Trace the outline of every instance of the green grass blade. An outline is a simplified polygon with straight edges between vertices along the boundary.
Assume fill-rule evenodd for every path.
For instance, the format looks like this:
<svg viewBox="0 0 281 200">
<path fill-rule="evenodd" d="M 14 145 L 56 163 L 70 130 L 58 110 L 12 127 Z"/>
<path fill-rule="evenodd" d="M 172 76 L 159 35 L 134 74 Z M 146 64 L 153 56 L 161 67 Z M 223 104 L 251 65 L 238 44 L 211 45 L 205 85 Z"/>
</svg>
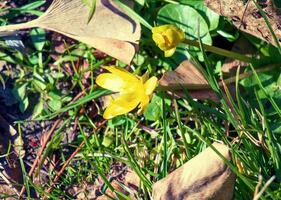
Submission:
<svg viewBox="0 0 281 200">
<path fill-rule="evenodd" d="M 250 66 L 253 72 L 255 78 L 260 88 L 266 96 L 270 102 L 277 113 L 278 113 L 279 117 L 281 117 L 281 110 L 280 108 L 272 97 L 268 94 L 266 90 L 263 86 L 260 79 L 259 78 L 257 73 L 251 64 Z"/>
</svg>

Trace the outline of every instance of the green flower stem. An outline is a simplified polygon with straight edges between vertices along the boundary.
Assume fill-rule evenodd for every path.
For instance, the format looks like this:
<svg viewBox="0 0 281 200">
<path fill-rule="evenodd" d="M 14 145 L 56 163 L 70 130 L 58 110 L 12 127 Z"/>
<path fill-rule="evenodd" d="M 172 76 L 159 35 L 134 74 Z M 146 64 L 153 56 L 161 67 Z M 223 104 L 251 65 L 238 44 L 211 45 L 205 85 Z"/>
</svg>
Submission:
<svg viewBox="0 0 281 200">
<path fill-rule="evenodd" d="M 253 63 L 253 62 L 257 61 L 257 59 L 246 56 L 235 52 L 230 51 L 216 47 L 204 44 L 202 44 L 204 49 L 207 51 L 220 55 L 231 58 L 242 61 L 249 63 Z M 185 39 L 183 42 L 184 44 L 197 47 L 199 48 L 200 46 L 199 42 L 193 40 Z"/>
</svg>

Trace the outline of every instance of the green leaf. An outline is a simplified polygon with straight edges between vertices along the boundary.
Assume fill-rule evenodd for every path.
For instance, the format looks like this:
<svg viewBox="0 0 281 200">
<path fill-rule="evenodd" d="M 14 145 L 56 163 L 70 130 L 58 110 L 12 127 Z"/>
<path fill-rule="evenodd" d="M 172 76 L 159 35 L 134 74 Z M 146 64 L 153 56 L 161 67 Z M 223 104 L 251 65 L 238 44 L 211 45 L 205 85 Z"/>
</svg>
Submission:
<svg viewBox="0 0 281 200">
<path fill-rule="evenodd" d="M 147 0 L 135 0 L 135 2 L 142 6 L 144 6 L 146 1 Z"/>
<path fill-rule="evenodd" d="M 40 28 L 35 28 L 37 29 L 33 29 L 30 33 L 31 39 L 34 46 L 36 50 L 41 51 L 44 47 L 46 40 L 45 32 L 44 30 Z"/>
<path fill-rule="evenodd" d="M 44 102 L 45 101 L 41 100 L 35 105 L 32 116 L 32 119 L 34 119 L 41 114 L 44 108 Z"/>
<path fill-rule="evenodd" d="M 25 83 L 25 84 L 17 86 L 14 88 L 13 89 L 13 94 L 18 101 L 23 101 L 23 100 L 26 96 L 26 91 L 27 83 Z"/>
<path fill-rule="evenodd" d="M 183 4 L 184 4 L 188 5 L 196 9 L 201 15 L 204 18 L 208 25 L 210 31 L 214 30 L 218 27 L 220 18 L 220 15 L 219 15 L 204 5 L 204 0 L 183 0 L 179 1 Z"/>
<path fill-rule="evenodd" d="M 210 45 L 212 44 L 212 39 L 210 35 L 208 25 L 202 16 L 193 8 L 187 5 L 169 4 L 160 9 L 157 17 L 157 21 L 158 25 L 171 24 L 175 24 L 180 28 L 185 31 L 186 38 L 192 40 L 197 40 L 198 30 L 198 25 L 200 25 L 200 36 L 203 43 Z M 199 49 L 194 47 L 186 47 L 186 45 L 180 45 L 177 49 L 176 54 L 172 57 L 178 63 L 188 58 L 190 53 L 198 56 L 200 60 L 203 60 L 203 56 Z M 188 48 L 188 51 L 185 49 Z"/>
<path fill-rule="evenodd" d="M 103 139 L 102 144 L 103 146 L 108 147 L 114 142 L 114 138 L 113 135 L 109 134 L 106 134 Z"/>
<path fill-rule="evenodd" d="M 53 100 L 48 101 L 48 104 L 53 111 L 56 111 L 62 108 L 62 102 L 61 101 L 56 99 L 51 99 Z"/>
<path fill-rule="evenodd" d="M 14 64 L 18 62 L 15 60 L 13 59 L 15 58 L 13 58 L 7 54 L 3 52 L 0 52 L 0 60 L 7 61 L 5 62 L 13 63 Z"/>
<path fill-rule="evenodd" d="M 18 102 L 20 103 L 19 107 L 21 112 L 23 113 L 28 107 L 29 105 L 29 101 L 27 96 L 26 99 L 25 97 L 22 101 Z"/>
<path fill-rule="evenodd" d="M 161 111 L 162 101 L 161 97 L 154 95 L 151 101 L 151 102 L 148 106 L 144 113 L 145 118 L 146 120 L 155 121 L 159 119 L 160 119 L 161 115 Z"/>
<path fill-rule="evenodd" d="M 159 120 L 162 116 L 162 107 L 163 101 L 161 96 L 155 95 L 154 95 L 150 103 L 144 113 L 144 116 L 146 120 L 153 121 Z M 171 100 L 169 99 L 165 99 L 165 107 L 167 111 L 168 109 L 168 108 L 171 104 Z"/>
<path fill-rule="evenodd" d="M 27 87 L 27 83 L 25 83 L 25 84 L 17 86 L 14 88 L 13 88 L 12 92 L 14 96 L 17 100 L 19 103 L 19 107 L 21 112 L 23 113 L 27 108 L 29 104 L 29 102 L 26 92 Z"/>
<path fill-rule="evenodd" d="M 35 86 L 39 88 L 41 90 L 45 90 L 47 87 L 46 83 L 38 79 L 34 79 L 32 82 L 34 85 Z"/>
<path fill-rule="evenodd" d="M 275 122 L 270 124 L 272 131 L 274 134 L 281 134 L 281 121 L 277 121 Z"/>
<path fill-rule="evenodd" d="M 23 14 L 28 13 L 33 14 L 39 16 L 40 16 L 44 13 L 42 11 L 34 10 L 36 9 L 43 5 L 43 4 L 47 2 L 45 0 L 39 1 L 33 2 L 31 3 L 18 8 L 14 8 L 10 9 L 11 14 L 12 13 L 19 14 Z"/>
<path fill-rule="evenodd" d="M 48 104 L 53 111 L 54 111 L 58 110 L 62 108 L 63 100 L 62 96 L 60 92 L 56 90 L 52 90 L 54 91 L 50 91 L 48 94 L 48 97 L 52 100 L 48 101 Z"/>
<path fill-rule="evenodd" d="M 48 95 L 51 99 L 55 99 L 58 100 L 62 98 L 62 96 L 60 92 L 56 90 L 52 90 L 54 91 L 50 91 L 48 94 Z"/>
<path fill-rule="evenodd" d="M 217 33 L 228 40 L 228 41 L 233 42 L 237 40 L 239 36 L 239 32 L 235 32 L 234 34 L 230 33 L 229 33 L 226 31 L 222 29 L 218 29 L 220 30 L 217 30 Z"/>
<path fill-rule="evenodd" d="M 47 2 L 44 0 L 38 0 L 40 1 L 33 2 L 23 6 L 18 9 L 23 10 L 33 10 L 38 8 L 44 4 L 45 3 Z"/>
<path fill-rule="evenodd" d="M 96 8 L 96 0 L 83 0 L 83 3 L 89 7 L 89 15 L 87 24 L 88 23 L 92 20 L 92 19 L 94 15 Z"/>
</svg>

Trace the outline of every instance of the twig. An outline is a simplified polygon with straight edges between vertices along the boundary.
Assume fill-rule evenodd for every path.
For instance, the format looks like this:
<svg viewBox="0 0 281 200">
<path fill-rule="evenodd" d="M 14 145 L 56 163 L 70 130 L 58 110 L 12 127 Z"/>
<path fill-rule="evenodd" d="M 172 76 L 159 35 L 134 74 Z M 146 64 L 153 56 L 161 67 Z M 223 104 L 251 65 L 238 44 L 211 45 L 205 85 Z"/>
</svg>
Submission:
<svg viewBox="0 0 281 200">
<path fill-rule="evenodd" d="M 55 177 L 49 188 L 46 191 L 46 193 L 50 193 L 56 183 L 59 179 L 61 175 L 62 175 L 64 171 L 71 161 L 76 155 L 84 146 L 86 144 L 84 140 L 72 154 L 64 164 L 58 173 Z M 95 130 L 96 131 L 100 129 L 107 121 L 108 120 L 103 120 L 98 126 Z M 88 136 L 87 135 L 87 139 L 89 139 L 94 131 Z"/>
<path fill-rule="evenodd" d="M 260 174 L 258 178 L 258 182 L 256 186 L 254 194 L 254 198 L 258 195 L 260 187 L 261 187 L 263 179 L 262 175 Z"/>
<path fill-rule="evenodd" d="M 28 174 L 29 177 L 32 176 L 32 175 L 36 168 L 37 164 L 38 164 L 42 154 L 43 154 L 44 151 L 51 136 L 61 122 L 62 120 L 60 119 L 58 120 L 56 120 L 50 131 L 48 133 L 46 137 L 43 141 L 43 143 L 41 147 L 41 148 L 37 154 L 37 155 L 30 170 Z M 19 197 L 21 197 L 25 191 L 25 186 L 23 186 L 20 193 Z"/>
<path fill-rule="evenodd" d="M 253 200 L 258 200 L 265 191 L 268 186 L 273 182 L 276 177 L 274 176 L 272 176 L 265 184 L 263 188 L 261 189 L 259 193 L 254 196 Z"/>
<path fill-rule="evenodd" d="M 50 140 L 51 136 L 58 126 L 62 121 L 62 119 L 57 119 L 51 129 L 45 137 L 42 144 L 41 148 L 37 154 L 37 155 L 30 170 L 28 174 L 29 177 L 31 177 L 35 170 L 37 165 L 38 164 L 41 157 L 46 147 L 49 140 Z M 82 96 L 83 96 L 85 91 L 81 92 L 76 96 L 75 97 L 70 103 L 72 103 L 74 102 Z M 21 190 L 19 196 L 20 197 L 22 196 L 25 191 L 25 185 L 24 185 Z"/>
</svg>

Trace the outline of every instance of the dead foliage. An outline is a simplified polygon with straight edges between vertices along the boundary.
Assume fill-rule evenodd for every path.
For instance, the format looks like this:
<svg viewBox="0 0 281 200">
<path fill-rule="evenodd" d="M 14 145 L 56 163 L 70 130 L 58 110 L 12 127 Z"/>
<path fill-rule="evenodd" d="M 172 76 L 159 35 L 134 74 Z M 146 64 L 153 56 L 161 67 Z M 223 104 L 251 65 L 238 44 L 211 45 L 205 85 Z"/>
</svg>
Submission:
<svg viewBox="0 0 281 200">
<path fill-rule="evenodd" d="M 247 1 L 241 0 L 206 0 L 205 3 L 209 8 L 221 15 L 230 18 L 235 26 L 239 29 L 245 32 L 255 36 L 272 44 L 277 46 L 276 42 L 275 42 L 269 29 L 264 19 L 256 6 L 252 0 Z M 261 1 L 260 5 L 267 16 L 274 32 L 279 40 L 280 44 L 281 36 L 281 17 L 280 12 L 277 11 L 272 4 L 272 1 Z"/>
</svg>

